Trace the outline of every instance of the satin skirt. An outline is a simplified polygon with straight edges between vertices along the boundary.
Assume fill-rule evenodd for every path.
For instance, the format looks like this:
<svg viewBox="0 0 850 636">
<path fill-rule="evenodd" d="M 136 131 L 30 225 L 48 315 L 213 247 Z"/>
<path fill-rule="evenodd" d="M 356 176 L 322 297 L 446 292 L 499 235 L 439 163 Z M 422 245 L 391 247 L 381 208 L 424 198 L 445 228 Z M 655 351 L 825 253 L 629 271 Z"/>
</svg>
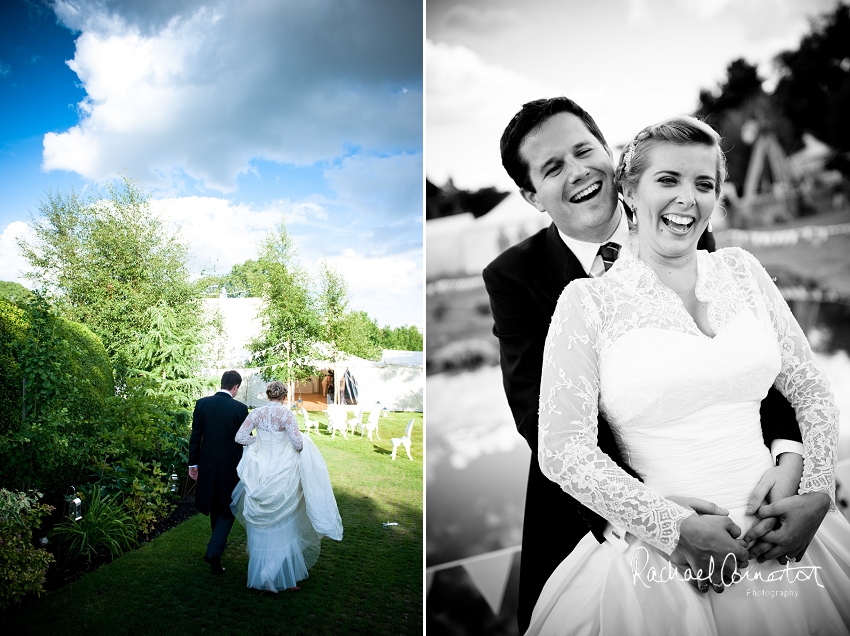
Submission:
<svg viewBox="0 0 850 636">
<path fill-rule="evenodd" d="M 308 437 L 303 439 L 304 447 L 300 453 L 294 449 L 285 433 L 259 432 L 257 441 L 246 447 L 237 470 L 241 480 L 232 493 L 231 508 L 235 516 L 246 528 L 249 559 L 247 586 L 272 592 L 293 587 L 300 581 L 308 578 L 308 570 L 318 561 L 322 536 L 328 536 L 336 540 L 342 540 L 342 527 L 327 468 L 317 447 Z"/>
<path fill-rule="evenodd" d="M 747 568 L 739 571 L 742 579 L 719 594 L 711 591 L 702 595 L 679 577 L 664 555 L 636 538 L 624 554 L 607 542 L 600 544 L 588 533 L 548 580 L 535 607 L 527 634 L 554 635 L 632 635 L 685 634 L 703 636 L 798 636 L 802 634 L 838 635 L 850 633 L 850 523 L 836 511 L 827 515 L 802 560 L 783 567 L 775 560 L 759 564 L 753 559 Z M 730 510 L 730 516 L 745 531 L 749 526 L 742 509 Z"/>
</svg>

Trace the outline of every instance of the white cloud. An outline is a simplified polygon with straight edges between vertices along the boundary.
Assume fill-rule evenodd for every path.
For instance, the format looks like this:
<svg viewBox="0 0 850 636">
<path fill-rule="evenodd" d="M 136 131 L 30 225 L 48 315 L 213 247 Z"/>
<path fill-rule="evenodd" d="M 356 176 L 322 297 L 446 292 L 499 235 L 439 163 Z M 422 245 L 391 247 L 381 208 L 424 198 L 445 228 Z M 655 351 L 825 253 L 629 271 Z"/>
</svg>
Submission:
<svg viewBox="0 0 850 636">
<path fill-rule="evenodd" d="M 403 324 L 413 324 L 422 329 L 424 324 L 422 249 L 405 254 L 376 257 L 369 257 L 348 248 L 340 254 L 326 259 L 328 263 L 343 274 L 348 282 L 352 308 L 365 311 L 382 325 L 399 326 Z"/>
<path fill-rule="evenodd" d="M 457 186 L 470 188 L 497 185 L 503 188 L 514 189 L 512 182 L 502 168 L 498 145 L 503 129 L 524 102 L 561 93 L 528 76 L 484 62 L 478 55 L 466 47 L 426 40 L 427 125 L 426 130 L 427 163 L 426 175 L 440 186 L 451 176 Z"/>
<path fill-rule="evenodd" d="M 87 0 L 56 0 L 56 13 L 65 24 L 81 31 L 70 67 L 77 73 L 87 93 L 79 124 L 64 132 L 44 135 L 43 168 L 74 171 L 86 178 L 104 182 L 123 169 L 162 191 L 188 177 L 220 192 L 234 191 L 236 176 L 249 170 L 251 158 L 306 166 L 338 156 L 348 147 L 381 150 L 421 147 L 421 48 L 409 45 L 421 36 L 421 6 L 394 0 L 356 0 L 340 4 L 332 0 L 315 0 L 311 3 L 218 1 L 209 7 L 161 2 L 148 3 Z"/>
<path fill-rule="evenodd" d="M 710 18 L 727 11 L 730 4 L 734 4 L 736 0 L 679 0 L 679 4 L 688 9 L 692 10 L 701 19 Z M 632 2 L 640 2 L 643 0 L 632 0 Z"/>
<path fill-rule="evenodd" d="M 236 204 L 225 199 L 213 197 L 173 197 L 151 200 L 152 210 L 171 223 L 179 227 L 182 235 L 190 248 L 193 269 L 197 271 L 209 266 L 219 273 L 226 273 L 234 265 L 257 257 L 258 247 L 267 234 L 283 221 L 292 233 L 292 228 L 301 225 L 327 221 L 327 213 L 321 205 L 310 201 L 299 201 L 277 200 L 259 210 L 248 204 Z"/>
<path fill-rule="evenodd" d="M 414 324 L 423 328 L 423 277 L 421 235 L 416 248 L 402 253 L 384 254 L 361 248 L 352 249 L 349 231 L 335 227 L 345 220 L 344 215 L 330 216 L 322 206 L 311 200 L 297 201 L 280 200 L 259 209 L 214 197 L 175 197 L 151 200 L 152 210 L 180 228 L 181 236 L 189 247 L 192 269 L 197 272 L 206 267 L 220 274 L 228 272 L 232 266 L 257 257 L 259 244 L 283 220 L 298 251 L 298 261 L 311 273 L 315 273 L 319 262 L 324 259 L 343 274 L 348 282 L 352 307 L 366 311 L 382 325 Z"/>
<path fill-rule="evenodd" d="M 33 239 L 34 235 L 28 224 L 22 221 L 15 221 L 6 226 L 0 236 L 0 279 L 20 283 L 28 287 L 32 287 L 32 283 L 22 277 L 24 273 L 31 271 L 28 264 L 21 254 L 17 242 L 19 238 Z"/>
</svg>

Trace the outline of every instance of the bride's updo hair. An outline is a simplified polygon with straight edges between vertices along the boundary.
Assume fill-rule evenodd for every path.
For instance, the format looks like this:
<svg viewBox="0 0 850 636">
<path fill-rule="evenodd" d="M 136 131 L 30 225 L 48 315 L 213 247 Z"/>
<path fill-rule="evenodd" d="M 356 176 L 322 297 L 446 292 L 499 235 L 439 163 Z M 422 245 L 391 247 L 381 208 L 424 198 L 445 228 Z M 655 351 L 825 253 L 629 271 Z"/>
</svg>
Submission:
<svg viewBox="0 0 850 636">
<path fill-rule="evenodd" d="M 726 157 L 720 145 L 721 139 L 720 135 L 706 123 L 690 116 L 678 116 L 644 128 L 623 150 L 615 175 L 615 181 L 622 192 L 635 189 L 641 176 L 648 166 L 650 149 L 664 142 L 682 145 L 699 144 L 715 148 L 717 155 L 717 164 L 715 194 L 719 196 L 722 184 L 727 176 Z"/>
<path fill-rule="evenodd" d="M 284 384 L 279 381 L 271 381 L 266 388 L 266 394 L 269 400 L 280 400 L 286 397 L 288 392 Z"/>
</svg>

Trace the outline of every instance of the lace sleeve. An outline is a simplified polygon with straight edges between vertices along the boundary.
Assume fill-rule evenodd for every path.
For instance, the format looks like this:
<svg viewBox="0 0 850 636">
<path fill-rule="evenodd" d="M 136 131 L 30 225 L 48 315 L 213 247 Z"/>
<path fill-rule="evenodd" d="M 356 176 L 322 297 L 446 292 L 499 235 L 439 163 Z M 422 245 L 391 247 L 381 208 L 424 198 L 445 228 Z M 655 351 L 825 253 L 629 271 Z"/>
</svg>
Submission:
<svg viewBox="0 0 850 636">
<path fill-rule="evenodd" d="M 284 419 L 284 430 L 286 430 L 292 446 L 299 452 L 303 449 L 303 442 L 297 422 L 297 420 L 293 412 L 287 409 Z"/>
<path fill-rule="evenodd" d="M 236 442 L 243 445 L 250 445 L 256 441 L 256 437 L 251 435 L 252 432 L 255 427 L 255 422 L 254 424 L 256 410 L 250 413 L 237 432 L 235 438 Z"/>
<path fill-rule="evenodd" d="M 805 449 L 803 474 L 801 479 L 799 493 L 826 492 L 831 498 L 830 510 L 835 510 L 835 466 L 837 459 L 838 425 L 838 413 L 828 381 L 816 364 L 813 353 L 805 335 L 780 292 L 766 271 L 751 254 L 741 250 L 748 260 L 751 274 L 757 285 L 765 304 L 779 344 L 781 359 L 781 369 L 774 385 L 789 401 L 795 410 Z"/>
<path fill-rule="evenodd" d="M 560 298 L 546 338 L 540 395 L 538 460 L 544 474 L 584 505 L 668 554 L 672 553 L 678 543 L 680 523 L 693 512 L 666 499 L 629 475 L 597 447 L 597 423 L 599 388 L 597 336 L 602 320 L 597 303 L 585 281 L 577 281 L 568 286 Z"/>
</svg>

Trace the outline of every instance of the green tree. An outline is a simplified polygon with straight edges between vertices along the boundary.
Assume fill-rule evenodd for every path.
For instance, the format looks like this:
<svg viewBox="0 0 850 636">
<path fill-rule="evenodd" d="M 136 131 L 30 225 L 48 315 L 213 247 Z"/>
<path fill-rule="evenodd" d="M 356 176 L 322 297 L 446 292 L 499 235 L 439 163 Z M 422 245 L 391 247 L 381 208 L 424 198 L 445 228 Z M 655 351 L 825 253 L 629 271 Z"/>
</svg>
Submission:
<svg viewBox="0 0 850 636">
<path fill-rule="evenodd" d="M 191 377 L 199 349 L 184 345 L 205 328 L 198 285 L 191 283 L 187 265 L 188 250 L 178 237 L 150 208 L 148 196 L 126 177 L 121 184 L 109 187 L 107 199 L 84 198 L 73 192 L 67 195 L 50 192 L 39 207 L 39 216 L 31 220 L 35 236 L 31 242 L 23 238 L 18 244 L 33 270 L 29 277 L 53 295 L 62 314 L 87 326 L 103 342 L 121 381 L 130 373 L 136 371 L 158 377 L 174 372 L 180 373 L 169 380 L 183 380 Z M 161 327 L 162 312 L 168 312 L 168 330 L 158 332 L 162 345 L 176 345 L 187 358 L 178 365 L 162 365 L 163 359 L 146 353 L 140 342 L 150 342 L 150 334 Z"/>
<path fill-rule="evenodd" d="M 139 367 L 135 372 L 153 381 L 154 392 L 173 398 L 177 404 L 185 408 L 191 408 L 194 402 L 194 397 L 200 394 L 207 388 L 208 382 L 196 376 L 197 363 L 203 343 L 203 332 L 181 329 L 181 321 L 173 308 L 162 301 L 156 305 L 147 308 L 146 322 L 151 326 L 129 347 L 131 357 Z"/>
<path fill-rule="evenodd" d="M 321 339 L 330 345 L 334 359 L 341 348 L 345 326 L 345 316 L 349 302 L 348 286 L 344 276 L 324 261 L 320 264 L 319 275 L 319 292 L 317 300 L 317 307 L 321 324 Z"/>
<path fill-rule="evenodd" d="M 405 325 L 393 329 L 392 347 L 386 346 L 383 348 L 390 348 L 408 351 L 423 351 L 423 336 L 416 326 L 411 326 Z"/>
<path fill-rule="evenodd" d="M 371 318 L 365 311 L 349 311 L 344 317 L 338 343 L 338 348 L 346 353 L 370 360 L 379 360 L 382 352 L 381 339 L 381 331 L 375 320 Z"/>
<path fill-rule="evenodd" d="M 296 379 L 310 376 L 316 370 L 307 364 L 313 353 L 315 343 L 321 336 L 321 324 L 315 301 L 310 291 L 310 281 L 306 271 L 299 266 L 295 245 L 282 222 L 263 242 L 258 261 L 265 275 L 262 285 L 262 300 L 260 315 L 262 325 L 260 334 L 249 346 L 257 354 L 256 361 L 261 366 L 270 367 L 264 375 L 268 377 L 278 377 L 277 368 L 284 367 L 283 375 L 290 385 L 289 398 L 295 393 L 291 384 Z"/>
<path fill-rule="evenodd" d="M 234 265 L 229 273 L 222 276 L 213 276 L 204 281 L 205 292 L 210 296 L 219 296 L 223 286 L 227 296 L 232 298 L 255 297 L 261 297 L 263 284 L 267 277 L 267 273 L 259 261 L 249 259 L 243 263 Z"/>
</svg>

